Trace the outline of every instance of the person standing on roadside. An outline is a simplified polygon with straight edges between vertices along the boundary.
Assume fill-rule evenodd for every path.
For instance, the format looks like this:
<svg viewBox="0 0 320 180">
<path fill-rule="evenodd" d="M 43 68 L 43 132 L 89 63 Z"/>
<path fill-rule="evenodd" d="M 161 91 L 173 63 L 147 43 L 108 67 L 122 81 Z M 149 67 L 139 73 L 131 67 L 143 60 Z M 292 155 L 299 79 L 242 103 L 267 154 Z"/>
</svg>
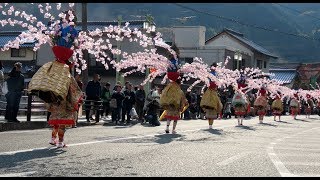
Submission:
<svg viewBox="0 0 320 180">
<path fill-rule="evenodd" d="M 93 79 L 94 80 L 89 81 L 86 88 L 86 103 L 85 101 L 86 116 L 87 122 L 90 122 L 90 120 L 94 120 L 88 116 L 90 115 L 91 104 L 93 101 L 93 103 L 97 110 L 96 109 L 96 114 L 95 116 L 97 123 L 99 119 L 99 114 L 100 114 L 98 105 L 100 104 L 96 101 L 100 101 L 101 90 L 101 86 L 99 81 L 100 79 L 100 75 L 98 74 L 94 74 Z"/>
<path fill-rule="evenodd" d="M 24 89 L 24 85 L 25 81 L 24 82 L 24 77 L 21 73 L 22 64 L 20 62 L 16 62 L 18 63 L 15 63 L 13 68 L 9 74 L 9 78 L 7 79 L 8 93 L 5 95 L 7 100 L 7 104 L 6 108 L 5 119 L 9 122 L 21 122 L 17 120 L 17 115 L 19 110 L 19 106 L 22 95 Z"/>
<path fill-rule="evenodd" d="M 144 116 L 143 110 L 145 102 L 146 94 L 142 85 L 139 85 L 138 91 L 137 89 L 135 96 L 136 98 L 136 109 L 139 119 L 140 122 L 143 122 Z"/>
<path fill-rule="evenodd" d="M 110 91 L 110 84 L 108 81 L 103 88 L 102 91 L 101 95 L 101 99 L 103 102 L 103 110 L 101 112 L 102 117 L 104 114 L 105 112 L 105 115 L 106 119 L 109 114 L 110 108 L 110 102 L 112 93 Z"/>
</svg>

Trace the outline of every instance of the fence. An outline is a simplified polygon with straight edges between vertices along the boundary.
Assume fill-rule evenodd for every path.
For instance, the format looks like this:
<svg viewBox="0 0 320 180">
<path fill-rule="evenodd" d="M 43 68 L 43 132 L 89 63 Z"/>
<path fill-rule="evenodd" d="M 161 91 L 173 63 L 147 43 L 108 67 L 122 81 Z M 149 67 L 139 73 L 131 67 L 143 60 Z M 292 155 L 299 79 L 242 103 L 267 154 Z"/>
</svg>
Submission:
<svg viewBox="0 0 320 180">
<path fill-rule="evenodd" d="M 19 107 L 19 112 L 17 113 L 24 113 L 27 117 L 27 121 L 31 121 L 31 117 L 32 113 L 42 113 L 47 114 L 47 111 L 45 103 L 41 99 L 36 96 L 30 95 L 23 95 L 21 98 L 20 104 Z M 87 100 L 86 99 L 83 104 L 84 110 L 96 111 L 98 110 L 99 111 L 103 110 L 103 108 L 102 101 L 98 101 Z M 4 115 L 6 110 L 6 99 L 4 95 L 1 95 L 0 98 L 0 111 L 2 115 Z M 96 121 L 99 121 L 99 117 L 100 116 L 96 117 Z M 87 105 L 85 102 L 88 102 Z"/>
</svg>

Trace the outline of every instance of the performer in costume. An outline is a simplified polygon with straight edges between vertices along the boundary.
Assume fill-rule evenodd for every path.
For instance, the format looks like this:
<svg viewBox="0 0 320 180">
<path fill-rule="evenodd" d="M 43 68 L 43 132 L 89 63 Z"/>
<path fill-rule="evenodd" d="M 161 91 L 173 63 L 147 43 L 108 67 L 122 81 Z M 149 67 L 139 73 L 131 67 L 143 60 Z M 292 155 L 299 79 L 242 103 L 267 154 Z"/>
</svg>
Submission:
<svg viewBox="0 0 320 180">
<path fill-rule="evenodd" d="M 291 113 L 295 120 L 298 119 L 296 118 L 298 113 L 299 113 L 300 106 L 298 95 L 299 94 L 295 93 L 293 98 L 291 99 L 290 104 Z"/>
<path fill-rule="evenodd" d="M 172 133 L 176 135 L 176 128 L 177 122 L 180 118 L 180 112 L 182 112 L 184 108 L 188 103 L 184 94 L 180 87 L 180 78 L 179 80 L 180 75 L 178 71 L 178 67 L 177 60 L 173 58 L 173 55 L 170 60 L 172 65 L 168 68 L 167 72 L 167 76 L 170 81 L 167 85 L 163 90 L 160 96 L 160 105 L 164 110 L 165 115 L 164 116 L 167 120 L 167 126 L 165 132 L 169 134 L 169 127 L 170 125 L 172 119 L 173 121 L 173 126 Z"/>
<path fill-rule="evenodd" d="M 311 100 L 311 95 L 309 94 L 307 94 L 307 101 L 305 103 L 305 108 L 306 118 L 310 118 L 310 116 L 314 106 L 314 103 L 312 99 Z"/>
<path fill-rule="evenodd" d="M 268 102 L 266 96 L 266 90 L 263 88 L 261 88 L 259 92 L 259 97 L 255 100 L 254 105 L 258 115 L 259 115 L 259 123 L 263 123 L 263 119 L 266 113 L 266 108 L 268 104 Z"/>
<path fill-rule="evenodd" d="M 232 99 L 232 104 L 234 108 L 235 112 L 236 117 L 237 115 L 238 125 L 243 125 L 243 121 L 245 114 L 246 116 L 247 110 L 247 106 L 248 102 L 247 99 L 243 93 L 241 93 L 241 87 L 242 87 L 239 83 L 238 85 L 238 89 L 236 90 L 234 95 Z"/>
<path fill-rule="evenodd" d="M 70 72 L 72 64 L 68 59 L 73 55 L 73 50 L 70 49 L 74 41 L 78 34 L 74 27 L 74 22 L 68 22 L 64 18 L 56 28 L 56 35 L 53 39 L 53 44 L 55 45 L 52 49 L 56 59 L 43 65 L 35 74 L 32 78 L 29 84 L 28 91 L 30 93 L 37 96 L 46 102 L 48 111 L 52 113 L 49 118 L 48 124 L 53 127 L 51 140 L 48 142 L 59 147 L 65 147 L 64 139 L 64 135 L 67 127 L 72 127 L 75 123 L 80 102 L 82 101 L 82 92 L 76 81 Z M 57 135 L 59 142 L 56 141 Z M 68 20 L 68 14 L 66 16 Z"/>
<path fill-rule="evenodd" d="M 280 117 L 279 118 L 279 122 L 283 111 L 283 106 L 281 98 L 281 97 L 278 93 L 278 96 L 277 94 L 273 102 L 272 103 L 271 107 L 273 111 L 274 119 L 275 122 L 276 120 L 276 116 Z"/>
<path fill-rule="evenodd" d="M 209 129 L 212 129 L 213 121 L 218 118 L 218 114 L 220 114 L 223 105 L 222 104 L 220 99 L 218 95 L 217 88 L 218 88 L 215 82 L 210 82 L 210 84 L 208 88 L 203 95 L 203 96 L 200 102 L 200 107 L 204 110 L 206 119 L 208 119 L 209 127 Z"/>
</svg>

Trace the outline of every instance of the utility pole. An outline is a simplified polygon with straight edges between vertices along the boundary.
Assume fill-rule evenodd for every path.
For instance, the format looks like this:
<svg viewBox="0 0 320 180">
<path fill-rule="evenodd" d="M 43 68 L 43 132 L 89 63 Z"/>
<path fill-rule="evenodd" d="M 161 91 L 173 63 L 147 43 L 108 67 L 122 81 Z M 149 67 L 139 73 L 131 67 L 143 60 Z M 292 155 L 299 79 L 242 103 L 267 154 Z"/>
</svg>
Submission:
<svg viewBox="0 0 320 180">
<path fill-rule="evenodd" d="M 88 74 L 89 76 L 88 71 L 89 73 L 90 60 L 88 56 L 88 50 L 84 49 L 86 50 L 83 50 L 83 55 L 84 61 L 85 59 L 87 63 L 87 67 L 83 72 L 83 81 L 84 89 L 87 86 L 88 82 Z M 87 32 L 87 3 L 81 3 L 82 5 L 82 32 Z"/>
<path fill-rule="evenodd" d="M 115 85 L 119 80 L 123 86 L 124 84 L 124 78 L 122 77 L 120 72 L 116 71 L 116 80 Z M 122 17 L 120 14 L 118 17 L 118 25 L 120 29 L 122 21 Z M 117 41 L 117 49 L 121 50 L 121 42 L 119 41 Z M 116 58 L 117 63 L 121 62 L 120 61 L 120 54 L 118 54 Z"/>
</svg>

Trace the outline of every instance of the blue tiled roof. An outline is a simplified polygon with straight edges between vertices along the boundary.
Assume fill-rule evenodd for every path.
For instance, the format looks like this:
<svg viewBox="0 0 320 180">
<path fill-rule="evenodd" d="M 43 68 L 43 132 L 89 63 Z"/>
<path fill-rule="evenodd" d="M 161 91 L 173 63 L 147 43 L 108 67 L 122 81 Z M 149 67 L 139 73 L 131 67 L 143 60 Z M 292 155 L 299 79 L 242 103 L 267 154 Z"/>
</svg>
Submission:
<svg viewBox="0 0 320 180">
<path fill-rule="evenodd" d="M 274 79 L 281 83 L 288 84 L 286 83 L 291 83 L 297 74 L 298 73 L 294 70 L 273 70 L 271 69 L 269 70 L 270 74 L 275 74 L 269 78 Z"/>
<path fill-rule="evenodd" d="M 7 43 L 9 42 L 7 41 L 14 41 L 18 35 L 10 35 L 0 34 L 0 47 L 2 47 Z M 34 47 L 35 43 L 34 42 L 32 43 L 25 43 L 19 46 L 22 47 Z"/>
<path fill-rule="evenodd" d="M 296 70 L 301 64 L 302 63 L 270 63 L 269 68 L 272 69 L 285 69 L 290 70 L 288 69 L 294 70 L 292 69 Z"/>
</svg>

